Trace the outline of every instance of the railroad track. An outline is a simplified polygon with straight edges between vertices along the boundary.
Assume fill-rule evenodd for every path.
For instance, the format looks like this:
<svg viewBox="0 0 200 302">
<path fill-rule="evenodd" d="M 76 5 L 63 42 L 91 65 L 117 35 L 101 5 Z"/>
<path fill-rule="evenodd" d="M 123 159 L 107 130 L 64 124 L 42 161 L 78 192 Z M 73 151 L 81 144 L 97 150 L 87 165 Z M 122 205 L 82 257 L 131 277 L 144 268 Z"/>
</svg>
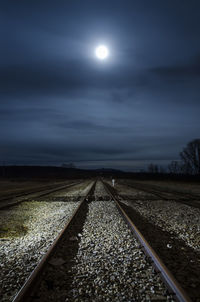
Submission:
<svg viewBox="0 0 200 302">
<path fill-rule="evenodd" d="M 150 246 L 142 235 L 121 207 L 115 190 L 105 183 L 97 182 L 96 187 L 99 196 L 99 189 L 103 185 L 106 191 L 101 201 L 95 198 L 95 183 L 91 188 L 87 195 L 82 201 L 68 223 L 32 273 L 14 299 L 13 302 L 32 301 L 133 301 L 153 301 L 152 294 L 157 301 L 191 301 L 187 295 Z M 161 276 L 165 281 L 168 291 L 163 292 L 164 286 L 161 280 Z M 147 255 L 146 259 L 140 249 L 140 244 Z M 152 262 L 158 273 L 152 271 Z M 131 232 L 136 236 L 140 243 L 136 241 Z M 118 210 L 122 217 L 119 216 Z M 130 229 L 127 228 L 127 223 Z"/>
<path fill-rule="evenodd" d="M 5 200 L 12 199 L 16 197 L 19 197 L 27 195 L 35 192 L 36 191 L 41 191 L 56 188 L 56 187 L 66 185 L 66 182 L 61 182 L 63 183 L 53 184 L 47 185 L 37 186 L 27 189 L 22 189 L 15 191 L 14 189 L 14 191 L 10 193 L 10 192 L 6 194 L 4 192 L 4 194 L 0 196 L 0 202 L 4 201 Z M 73 182 L 67 184 L 70 184 L 68 185 L 75 183 Z"/>
<path fill-rule="evenodd" d="M 129 217 L 134 223 L 159 256 L 163 260 L 165 264 L 185 290 L 193 301 L 199 301 L 200 293 L 200 253 L 192 247 L 194 245 L 189 245 L 187 241 L 182 239 L 184 238 L 183 232 L 184 227 L 180 229 L 180 234 L 171 230 L 167 227 L 170 217 L 166 217 L 161 224 L 158 223 L 160 215 L 156 215 L 161 207 L 158 206 L 158 211 L 153 213 L 151 209 L 152 204 L 151 201 L 137 201 L 129 199 L 121 199 L 119 203 Z M 146 216 L 143 212 L 139 210 L 145 204 L 148 215 Z M 165 212 L 165 208 L 163 206 L 163 212 Z M 192 236 L 191 232 L 188 237 Z M 152 213 L 154 218 L 152 221 Z M 171 208 L 172 212 L 173 208 Z"/>
<path fill-rule="evenodd" d="M 108 184 L 104 183 L 108 191 L 112 196 L 116 203 L 118 209 L 123 218 L 129 226 L 131 230 L 136 236 L 141 244 L 142 247 L 146 255 L 152 260 L 154 265 L 157 270 L 161 275 L 166 285 L 175 296 L 178 301 L 190 301 L 190 299 L 171 273 L 160 258 L 158 256 L 142 234 L 138 229 L 131 219 L 129 217 L 122 207 L 121 204 L 120 200 L 118 199 L 116 191 Z"/>
<path fill-rule="evenodd" d="M 134 183 L 130 184 L 128 182 L 127 186 L 144 192 L 149 193 L 155 196 L 159 199 L 168 200 L 170 201 L 171 200 L 184 204 L 195 207 L 196 208 L 200 208 L 200 196 L 194 194 L 179 192 L 170 189 L 164 190 L 166 189 L 154 187 L 150 185 Z M 148 199 L 150 199 L 149 196 Z"/>
<path fill-rule="evenodd" d="M 55 192 L 69 188 L 80 183 L 81 182 L 71 182 L 73 183 L 62 185 L 63 186 L 57 185 L 35 188 L 29 191 L 19 193 L 15 195 L 10 194 L 9 196 L 5 196 L 2 198 L 0 198 L 0 209 L 4 209 L 15 205 L 27 200 L 31 198 L 39 198 Z"/>
</svg>

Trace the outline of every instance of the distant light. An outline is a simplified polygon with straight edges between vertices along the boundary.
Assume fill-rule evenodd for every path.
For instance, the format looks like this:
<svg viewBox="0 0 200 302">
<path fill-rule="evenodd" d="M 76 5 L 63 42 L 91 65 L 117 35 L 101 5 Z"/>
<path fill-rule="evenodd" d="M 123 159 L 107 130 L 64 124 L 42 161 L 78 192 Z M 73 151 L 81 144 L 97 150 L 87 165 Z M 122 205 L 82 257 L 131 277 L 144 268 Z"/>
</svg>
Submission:
<svg viewBox="0 0 200 302">
<path fill-rule="evenodd" d="M 109 53 L 108 50 L 108 48 L 106 46 L 102 45 L 101 45 L 97 47 L 95 52 L 98 59 L 103 60 L 107 58 Z"/>
</svg>

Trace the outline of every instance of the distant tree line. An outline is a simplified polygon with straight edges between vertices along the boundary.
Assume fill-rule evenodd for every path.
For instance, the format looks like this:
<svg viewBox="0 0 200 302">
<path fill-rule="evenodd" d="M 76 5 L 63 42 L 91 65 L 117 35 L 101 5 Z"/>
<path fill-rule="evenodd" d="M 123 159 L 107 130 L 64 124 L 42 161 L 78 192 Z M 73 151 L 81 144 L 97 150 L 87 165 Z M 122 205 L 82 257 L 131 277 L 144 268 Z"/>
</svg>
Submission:
<svg viewBox="0 0 200 302">
<path fill-rule="evenodd" d="M 162 167 L 155 164 L 150 164 L 148 167 L 148 172 L 151 173 L 167 173 L 174 174 L 195 175 L 200 175 L 200 139 L 195 139 L 188 143 L 184 149 L 180 153 L 180 160 L 175 160 L 170 163 L 167 168 L 167 170 Z"/>
<path fill-rule="evenodd" d="M 76 165 L 75 164 L 71 162 L 72 163 L 64 163 L 60 166 L 63 168 L 74 169 L 76 169 Z"/>
<path fill-rule="evenodd" d="M 152 174 L 159 173 L 165 173 L 166 171 L 163 167 L 156 164 L 151 163 L 148 167 L 148 172 Z"/>
</svg>

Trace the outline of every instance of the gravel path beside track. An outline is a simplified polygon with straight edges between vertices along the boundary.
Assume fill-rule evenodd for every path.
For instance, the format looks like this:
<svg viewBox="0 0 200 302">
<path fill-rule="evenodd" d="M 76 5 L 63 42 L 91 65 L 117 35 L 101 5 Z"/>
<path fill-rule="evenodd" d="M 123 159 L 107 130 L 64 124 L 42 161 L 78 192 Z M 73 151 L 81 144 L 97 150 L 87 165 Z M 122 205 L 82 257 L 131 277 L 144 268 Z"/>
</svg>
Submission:
<svg viewBox="0 0 200 302">
<path fill-rule="evenodd" d="M 134 222 L 139 229 L 171 271 L 192 299 L 193 301 L 200 302 L 200 281 L 199 277 L 200 271 L 200 210 L 174 201 L 170 201 L 154 199 L 149 199 L 144 191 L 142 198 L 135 198 L 137 195 L 137 190 L 132 189 L 132 195 L 130 187 L 126 190 L 126 186 L 117 184 L 117 188 L 119 195 L 121 192 L 121 203 L 124 209 Z M 126 199 L 127 192 L 130 199 Z"/>
<path fill-rule="evenodd" d="M 116 188 L 119 194 L 122 193 L 122 200 L 124 194 L 128 194 L 130 198 L 134 199 L 133 201 L 129 200 L 123 200 L 126 204 L 132 207 L 151 222 L 156 225 L 162 228 L 163 230 L 175 235 L 180 239 L 185 241 L 187 245 L 200 252 L 200 210 L 174 201 L 158 200 L 156 197 L 156 200 L 148 199 L 149 193 L 139 191 L 123 185 L 117 184 Z"/>
<path fill-rule="evenodd" d="M 0 259 L 1 257 L 0 284 L 1 290 L 0 297 L 1 301 L 10 301 L 14 296 L 23 284 L 25 280 L 34 268 L 60 231 L 61 231 L 65 224 L 71 216 L 74 210 L 79 205 L 74 203 L 65 203 L 59 202 L 51 204 L 47 202 L 27 202 L 18 206 L 18 209 L 15 209 L 4 211 L 2 219 L 5 219 L 5 223 L 7 223 L 7 219 L 10 219 L 13 211 L 15 216 L 17 215 L 24 216 L 25 219 L 24 224 L 28 229 L 27 234 L 22 237 L 2 240 L 0 242 Z"/>
<path fill-rule="evenodd" d="M 143 200 L 141 201 L 139 200 L 134 202 L 127 202 L 128 205 L 130 205 L 142 215 L 154 224 L 162 228 L 163 230 L 175 235 L 179 238 L 185 241 L 187 245 L 200 252 L 200 210 L 195 208 L 172 201 L 165 201 L 159 200 L 153 201 Z"/>
<path fill-rule="evenodd" d="M 5 236 L 0 238 L 0 257 L 1 261 L 0 266 L 0 301 L 11 301 L 38 262 L 72 215 L 79 202 L 53 202 L 53 203 L 42 201 L 28 201 L 9 209 L 0 211 L 1 225 L 7 232 L 6 226 L 12 230 Z M 88 190 L 90 186 L 84 189 L 84 193 Z"/>
</svg>

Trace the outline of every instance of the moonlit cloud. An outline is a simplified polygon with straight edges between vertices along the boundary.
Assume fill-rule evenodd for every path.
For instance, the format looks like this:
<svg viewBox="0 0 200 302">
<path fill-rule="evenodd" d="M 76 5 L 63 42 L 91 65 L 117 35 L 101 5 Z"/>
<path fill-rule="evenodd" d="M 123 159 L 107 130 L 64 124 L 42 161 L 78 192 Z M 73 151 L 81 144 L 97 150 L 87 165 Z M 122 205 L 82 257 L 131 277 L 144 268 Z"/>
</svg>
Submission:
<svg viewBox="0 0 200 302">
<path fill-rule="evenodd" d="M 84 7 L 81 1 L 60 1 L 58 6 L 55 1 L 22 1 L 18 3 L 14 1 L 3 3 L 0 15 L 0 26 L 5 29 L 1 34 L 0 78 L 0 130 L 1 140 L 0 157 L 2 162 L 11 163 L 24 163 L 59 164 L 72 160 L 82 167 L 115 167 L 128 170 L 145 167 L 151 162 L 166 164 L 171 160 L 177 159 L 182 148 L 190 140 L 199 136 L 200 130 L 199 116 L 200 110 L 200 22 L 198 14 L 200 7 L 198 1 L 136 1 L 103 1 L 99 3 L 92 1 L 84 1 Z M 105 62 L 98 62 L 94 55 L 95 48 L 100 40 L 112 50 Z"/>
</svg>

